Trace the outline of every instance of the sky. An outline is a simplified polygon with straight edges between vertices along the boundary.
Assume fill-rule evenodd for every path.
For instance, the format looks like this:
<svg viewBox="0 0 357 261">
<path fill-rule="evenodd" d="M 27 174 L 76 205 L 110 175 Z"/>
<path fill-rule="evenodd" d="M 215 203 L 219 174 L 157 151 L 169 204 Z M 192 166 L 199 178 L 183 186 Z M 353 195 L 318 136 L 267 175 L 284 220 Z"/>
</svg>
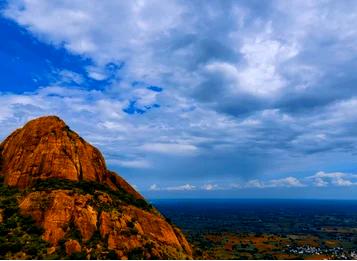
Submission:
<svg viewBox="0 0 357 261">
<path fill-rule="evenodd" d="M 357 199 L 357 1 L 328 1 L 254 1 L 200 1 L 149 0 L 115 1 L 62 0 L 58 1 L 16 0 L 10 1 L 0 0 L 0 141 L 32 118 L 47 115 L 58 115 L 74 130 L 103 152 L 109 168 L 116 171 L 149 198 L 201 197 L 210 198 L 260 197 L 275 198 L 316 198 Z"/>
</svg>

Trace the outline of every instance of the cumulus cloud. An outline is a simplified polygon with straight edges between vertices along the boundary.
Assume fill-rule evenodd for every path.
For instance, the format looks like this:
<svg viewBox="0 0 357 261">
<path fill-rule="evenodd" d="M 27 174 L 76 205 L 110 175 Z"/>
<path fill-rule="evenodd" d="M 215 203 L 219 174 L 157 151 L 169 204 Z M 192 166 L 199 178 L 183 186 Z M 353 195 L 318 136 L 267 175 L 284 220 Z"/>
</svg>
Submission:
<svg viewBox="0 0 357 261">
<path fill-rule="evenodd" d="M 339 172 L 333 172 L 327 173 L 322 171 L 318 171 L 315 175 L 307 177 L 307 179 L 312 180 L 315 186 L 321 187 L 325 187 L 329 185 L 340 186 L 356 186 L 357 184 L 357 175 L 347 173 Z"/>
<path fill-rule="evenodd" d="M 284 187 L 304 187 L 305 185 L 298 179 L 294 177 L 285 177 L 287 178 L 278 179 L 274 179 L 267 181 L 262 181 L 257 179 L 248 181 L 245 185 L 246 188 L 265 188 Z"/>
<path fill-rule="evenodd" d="M 251 39 L 245 39 L 240 51 L 245 59 L 247 64 L 247 66 L 237 73 L 238 75 L 239 85 L 245 90 L 255 95 L 262 96 L 273 96 L 282 88 L 287 87 L 288 83 L 287 82 L 279 71 L 279 67 L 284 62 L 292 58 L 298 54 L 298 50 L 295 43 L 290 44 L 284 44 L 276 39 L 272 39 L 271 24 L 268 23 L 267 33 L 259 35 Z"/>
<path fill-rule="evenodd" d="M 305 186 L 301 183 L 301 181 L 294 177 L 286 177 L 288 178 L 279 179 L 275 179 L 270 181 L 270 186 L 275 187 L 283 186 L 284 187 L 301 187 Z"/>
</svg>

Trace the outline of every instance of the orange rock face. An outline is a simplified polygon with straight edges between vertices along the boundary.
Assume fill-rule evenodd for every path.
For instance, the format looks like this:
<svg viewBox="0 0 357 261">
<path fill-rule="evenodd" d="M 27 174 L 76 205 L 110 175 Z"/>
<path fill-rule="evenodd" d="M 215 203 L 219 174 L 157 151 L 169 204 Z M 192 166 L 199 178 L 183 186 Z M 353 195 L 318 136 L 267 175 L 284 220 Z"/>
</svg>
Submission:
<svg viewBox="0 0 357 261">
<path fill-rule="evenodd" d="M 142 247 L 149 243 L 153 244 L 157 257 L 167 258 L 165 253 L 161 248 L 165 246 L 164 251 L 171 251 L 173 254 L 177 250 L 189 257 L 193 254 L 188 243 L 180 231 L 176 228 L 167 223 L 161 215 L 143 210 L 133 206 L 124 206 L 119 209 L 105 210 L 100 212 L 94 207 L 90 205 L 94 198 L 90 195 L 79 195 L 67 190 L 52 190 L 51 192 L 43 191 L 32 192 L 26 195 L 21 201 L 19 207 L 23 215 L 30 215 L 34 218 L 36 222 L 44 228 L 43 238 L 51 243 L 52 245 L 57 246 L 60 240 L 64 238 L 75 229 L 79 232 L 82 243 L 91 239 L 97 230 L 102 240 L 106 244 L 109 250 L 120 251 L 117 253 L 127 253 L 134 249 Z M 73 250 L 67 250 L 73 253 L 74 242 L 70 241 L 65 247 Z M 108 194 L 110 202 L 112 200 Z"/>
<path fill-rule="evenodd" d="M 70 256 L 72 254 L 77 252 L 81 252 L 81 247 L 78 241 L 76 240 L 68 240 L 65 244 L 65 248 L 66 254 Z"/>
<path fill-rule="evenodd" d="M 135 258 L 139 253 L 141 258 L 185 259 L 192 258 L 192 251 L 190 246 L 180 230 L 167 222 L 163 216 L 155 209 L 143 204 L 143 197 L 123 179 L 115 173 L 107 170 L 104 159 L 100 152 L 81 138 L 67 127 L 65 123 L 57 117 L 50 116 L 40 118 L 29 122 L 22 128 L 17 130 L 6 139 L 0 146 L 0 176 L 4 177 L 5 184 L 23 189 L 22 196 L 19 200 L 20 214 L 32 216 L 38 225 L 45 229 L 42 237 L 50 243 L 50 251 L 54 252 L 63 247 L 68 255 L 78 252 L 84 253 L 91 259 L 106 258 L 106 253 L 113 252 L 119 259 Z M 74 181 L 89 181 L 107 185 L 105 190 L 99 186 L 89 191 L 86 187 L 78 187 L 75 182 L 63 189 L 58 188 L 60 182 L 56 183 L 58 187 L 43 187 L 37 190 L 35 185 L 37 181 L 53 178 Z M 0 223 L 2 217 L 0 212 Z"/>
<path fill-rule="evenodd" d="M 1 144 L 2 150 L 3 164 L 2 171 L 5 177 L 5 183 L 11 186 L 16 186 L 20 188 L 24 188 L 28 186 L 37 179 L 56 178 L 62 178 L 75 181 L 82 180 L 88 180 L 102 182 L 105 177 L 106 168 L 104 160 L 99 151 L 87 143 L 76 134 L 69 129 L 63 121 L 56 117 L 49 116 L 31 121 L 22 128 L 17 130 L 11 135 Z"/>
<path fill-rule="evenodd" d="M 69 191 L 61 190 L 54 190 L 49 193 L 47 192 L 31 192 L 23 198 L 19 206 L 23 215 L 31 215 L 45 230 L 43 238 L 55 245 L 63 238 L 67 231 L 73 225 L 80 232 L 83 239 L 86 240 L 90 239 L 97 228 L 97 212 L 87 203 L 93 198 L 89 195 L 79 195 L 73 196 Z"/>
<path fill-rule="evenodd" d="M 107 184 L 113 189 L 120 187 L 137 198 L 143 197 L 137 192 L 123 179 L 113 172 L 107 170 L 104 159 L 100 151 L 82 139 L 79 135 L 74 132 L 59 118 L 55 116 L 48 116 L 36 119 L 29 122 L 22 128 L 17 130 L 8 137 L 0 146 L 0 175 L 4 176 L 5 180 L 5 184 L 23 189 L 33 184 L 40 179 L 57 178 L 78 181 L 82 180 L 91 181 Z"/>
</svg>

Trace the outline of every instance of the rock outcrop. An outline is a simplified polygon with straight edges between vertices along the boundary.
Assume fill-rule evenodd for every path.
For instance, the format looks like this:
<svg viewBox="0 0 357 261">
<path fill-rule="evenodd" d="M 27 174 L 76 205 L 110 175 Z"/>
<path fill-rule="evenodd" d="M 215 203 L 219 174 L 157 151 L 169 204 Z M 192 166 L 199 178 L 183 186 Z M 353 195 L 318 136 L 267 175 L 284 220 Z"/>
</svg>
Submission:
<svg viewBox="0 0 357 261">
<path fill-rule="evenodd" d="M 63 252 L 68 256 L 94 259 L 99 258 L 148 258 L 181 259 L 192 258 L 192 252 L 190 246 L 180 230 L 170 223 L 154 208 L 146 202 L 140 194 L 123 179 L 115 173 L 107 170 L 104 159 L 100 152 L 81 138 L 74 132 L 60 119 L 54 115 L 33 120 L 9 136 L 0 146 L 0 173 L 6 186 L 19 188 L 17 196 L 19 212 L 22 216 L 31 216 L 39 227 L 43 228 L 42 238 L 49 244 L 46 252 L 52 256 L 57 252 L 62 259 Z"/>
<path fill-rule="evenodd" d="M 137 198 L 143 198 L 126 181 L 113 172 L 107 170 L 104 159 L 100 151 L 88 143 L 66 125 L 64 121 L 55 116 L 49 116 L 36 119 L 29 122 L 22 128 L 15 131 L 0 145 L 0 151 L 2 160 L 0 160 L 0 175 L 4 176 L 5 180 L 5 184 L 23 189 L 32 185 L 38 180 L 53 178 L 65 179 L 75 181 L 81 180 L 99 182 L 107 185 L 114 189 L 120 187 Z"/>
</svg>

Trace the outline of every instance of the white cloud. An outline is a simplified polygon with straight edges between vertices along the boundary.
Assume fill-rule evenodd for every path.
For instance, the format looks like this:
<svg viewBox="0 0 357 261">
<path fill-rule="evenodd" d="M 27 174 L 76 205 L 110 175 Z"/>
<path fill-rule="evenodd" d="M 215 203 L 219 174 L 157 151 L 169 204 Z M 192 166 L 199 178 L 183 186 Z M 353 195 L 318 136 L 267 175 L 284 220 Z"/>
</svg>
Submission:
<svg viewBox="0 0 357 261">
<path fill-rule="evenodd" d="M 294 45 L 285 45 L 274 39 L 262 39 L 258 36 L 253 39 L 246 39 L 240 50 L 247 62 L 247 66 L 237 70 L 237 74 L 240 88 L 246 91 L 259 96 L 270 96 L 274 95 L 283 88 L 287 86 L 287 82 L 279 72 L 278 66 L 285 61 L 292 58 L 297 55 L 298 51 Z"/>
<path fill-rule="evenodd" d="M 260 180 L 256 179 L 248 181 L 245 185 L 246 188 L 264 188 L 265 186 Z"/>
<path fill-rule="evenodd" d="M 334 180 L 333 183 L 338 186 L 348 186 L 357 185 L 357 182 L 353 182 L 349 180 L 342 178 L 338 178 Z"/>
<path fill-rule="evenodd" d="M 298 179 L 294 177 L 285 177 L 287 178 L 278 179 L 274 179 L 266 181 L 263 181 L 256 179 L 248 181 L 245 185 L 246 188 L 266 188 L 285 187 L 304 187 L 305 185 Z"/>
<path fill-rule="evenodd" d="M 314 184 L 318 187 L 326 187 L 329 183 L 323 179 L 319 177 L 315 177 L 317 178 L 314 178 Z"/>
<path fill-rule="evenodd" d="M 238 64 L 234 64 L 222 61 L 215 61 L 205 65 L 205 72 L 216 77 L 220 76 L 224 78 L 226 86 L 222 86 L 228 94 L 237 96 L 243 93 L 248 94 L 262 98 L 274 98 L 284 88 L 288 86 L 288 81 L 282 75 L 279 70 L 280 65 L 298 54 L 298 49 L 294 43 L 290 44 L 284 44 L 275 39 L 274 35 L 263 32 L 257 36 L 255 35 L 244 38 L 243 43 L 239 51 L 245 59 L 245 63 Z"/>
<path fill-rule="evenodd" d="M 321 187 L 325 187 L 329 185 L 340 186 L 353 186 L 357 185 L 357 179 L 356 175 L 347 173 L 339 172 L 328 172 L 320 171 L 315 174 L 315 175 L 307 177 L 308 180 L 312 180 L 315 186 Z"/>
<path fill-rule="evenodd" d="M 72 82 L 79 85 L 84 83 L 84 79 L 83 79 L 82 75 L 79 74 L 68 70 L 63 70 L 58 73 L 59 77 L 60 75 L 60 82 L 59 80 L 58 84 L 71 84 Z"/>
<path fill-rule="evenodd" d="M 204 184 L 201 188 L 204 190 L 208 191 L 215 190 L 219 189 L 219 186 L 216 184 Z"/>
<path fill-rule="evenodd" d="M 108 162 L 106 163 L 113 165 L 118 165 L 123 167 L 134 168 L 141 168 L 143 169 L 150 168 L 152 165 L 150 161 L 138 159 L 139 160 L 122 160 L 114 159 L 110 159 L 106 161 Z"/>
<path fill-rule="evenodd" d="M 187 184 L 178 186 L 167 187 L 166 190 L 171 191 L 188 191 L 196 189 L 196 186 L 190 184 Z"/>
<path fill-rule="evenodd" d="M 277 179 L 271 180 L 269 186 L 274 187 L 302 187 L 305 185 L 301 183 L 301 181 L 294 177 L 285 177 L 287 178 Z"/>
<path fill-rule="evenodd" d="M 91 78 L 99 81 L 104 80 L 109 77 L 108 76 L 107 73 L 101 68 L 93 66 L 88 66 L 87 68 L 88 76 L 91 77 Z"/>
<path fill-rule="evenodd" d="M 152 191 L 191 191 L 196 189 L 196 186 L 189 184 L 180 185 L 176 186 L 160 187 L 156 184 L 153 184 L 149 186 L 149 190 Z"/>
<path fill-rule="evenodd" d="M 169 143 L 148 143 L 143 145 L 139 148 L 145 151 L 159 153 L 165 154 L 182 155 L 191 155 L 197 153 L 198 149 L 196 146 L 189 144 Z"/>
<path fill-rule="evenodd" d="M 160 190 L 160 189 L 157 184 L 152 184 L 151 186 L 150 184 L 149 190 L 152 191 L 156 191 Z"/>
<path fill-rule="evenodd" d="M 117 1 L 106 1 L 96 5 L 90 5 L 85 1 L 81 0 L 76 2 L 64 1 L 60 3 L 28 1 L 11 2 L 5 11 L 5 15 L 16 20 L 22 25 L 26 26 L 40 37 L 58 45 L 63 45 L 72 52 L 86 55 L 94 58 L 99 67 L 107 62 L 119 60 L 131 63 L 131 74 L 137 74 L 137 78 L 141 78 L 150 71 L 155 74 L 161 70 L 159 64 L 151 62 L 153 53 L 148 47 L 160 36 L 163 37 L 181 21 L 182 6 L 173 1 L 163 3 L 159 1 L 144 2 L 139 0 L 127 2 Z M 102 74 L 92 68 L 88 68 L 91 75 L 94 79 L 102 78 Z M 147 68 L 147 64 L 151 64 L 151 68 Z"/>
<path fill-rule="evenodd" d="M 291 176 L 279 179 L 264 180 L 256 179 L 249 180 L 244 183 L 238 184 L 224 184 L 220 185 L 212 183 L 205 183 L 201 185 L 194 185 L 188 184 L 175 186 L 163 187 L 159 187 L 155 184 L 150 187 L 150 190 L 176 191 L 182 191 L 199 190 L 203 191 L 224 190 L 237 190 L 252 189 L 295 188 L 309 187 L 314 186 L 321 187 L 338 186 L 342 187 L 347 186 L 357 186 L 357 175 L 338 172 L 324 173 L 326 172 L 319 172 L 314 175 L 303 178 L 301 180 L 295 177 L 291 177 Z"/>
</svg>

